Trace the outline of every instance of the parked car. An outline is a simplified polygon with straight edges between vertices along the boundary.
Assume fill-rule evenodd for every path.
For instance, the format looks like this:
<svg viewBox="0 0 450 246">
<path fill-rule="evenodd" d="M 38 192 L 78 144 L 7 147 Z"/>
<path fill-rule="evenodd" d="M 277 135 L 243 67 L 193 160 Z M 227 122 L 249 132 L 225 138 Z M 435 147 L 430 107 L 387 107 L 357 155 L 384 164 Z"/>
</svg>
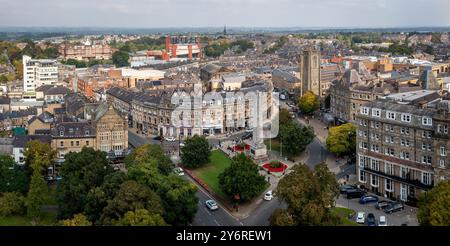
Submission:
<svg viewBox="0 0 450 246">
<path fill-rule="evenodd" d="M 347 193 L 347 199 L 360 198 L 365 194 L 365 191 L 364 191 L 360 189 L 348 189 L 346 195 Z"/>
<path fill-rule="evenodd" d="M 175 174 L 177 174 L 179 176 L 184 176 L 184 172 L 182 168 L 180 167 L 175 167 L 177 168 L 173 168 L 175 169 L 173 170 Z"/>
<path fill-rule="evenodd" d="M 207 208 L 212 211 L 217 210 L 218 208 L 217 203 L 213 200 L 207 200 L 205 203 Z"/>
<path fill-rule="evenodd" d="M 265 193 L 264 198 L 264 200 L 269 201 L 273 199 L 273 197 L 272 190 L 269 190 L 269 191 Z"/>
<path fill-rule="evenodd" d="M 180 147 L 184 147 L 185 145 L 182 141 L 179 145 Z"/>
<path fill-rule="evenodd" d="M 375 215 L 373 213 L 369 213 L 367 217 L 367 222 L 368 226 L 376 226 L 376 222 Z"/>
<path fill-rule="evenodd" d="M 365 222 L 365 212 L 358 212 L 357 215 L 356 219 L 356 223 L 360 224 L 364 224 Z"/>
<path fill-rule="evenodd" d="M 394 202 L 390 201 L 382 200 L 383 201 L 378 201 L 376 205 L 375 206 L 376 209 L 384 209 L 393 203 Z"/>
<path fill-rule="evenodd" d="M 340 193 L 342 194 L 346 194 L 348 190 L 352 190 L 357 188 L 353 185 L 342 185 L 340 188 Z"/>
<path fill-rule="evenodd" d="M 245 132 L 250 133 L 248 132 L 253 132 L 253 128 L 247 128 L 246 127 Z"/>
<path fill-rule="evenodd" d="M 384 216 L 380 216 L 378 226 L 387 226 L 387 224 L 386 217 Z"/>
<path fill-rule="evenodd" d="M 385 208 L 384 211 L 385 213 L 389 213 L 390 214 L 394 212 L 400 211 L 404 209 L 404 205 L 398 202 L 395 202 Z"/>
<path fill-rule="evenodd" d="M 172 137 L 166 137 L 165 140 L 171 142 L 172 142 L 176 141 L 176 138 Z"/>
<path fill-rule="evenodd" d="M 365 195 L 361 197 L 359 201 L 360 204 L 365 204 L 374 202 L 378 202 L 378 197 L 371 195 Z"/>
<path fill-rule="evenodd" d="M 162 139 L 162 137 L 161 136 L 157 136 L 152 139 L 154 140 L 161 141 Z"/>
</svg>

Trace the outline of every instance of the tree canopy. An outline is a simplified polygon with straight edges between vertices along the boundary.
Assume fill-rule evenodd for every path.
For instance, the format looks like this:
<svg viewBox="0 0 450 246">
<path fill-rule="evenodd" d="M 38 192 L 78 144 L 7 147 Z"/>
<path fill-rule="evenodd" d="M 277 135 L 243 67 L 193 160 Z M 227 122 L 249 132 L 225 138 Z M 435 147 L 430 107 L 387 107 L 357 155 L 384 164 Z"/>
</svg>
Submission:
<svg viewBox="0 0 450 246">
<path fill-rule="evenodd" d="M 23 194 L 27 193 L 29 182 L 29 177 L 28 173 L 19 166 L 15 162 L 10 156 L 4 155 L 0 155 L 0 193 L 7 192 L 19 192 Z"/>
<path fill-rule="evenodd" d="M 259 169 L 257 165 L 248 157 L 242 153 L 234 156 L 231 163 L 219 176 L 219 183 L 220 187 L 224 193 L 237 202 L 243 202 L 248 201 L 254 197 L 262 192 L 265 187 L 267 183 L 265 180 L 264 176 L 259 173 Z"/>
<path fill-rule="evenodd" d="M 209 163 L 209 159 L 211 154 L 210 146 L 206 138 L 203 136 L 194 135 L 193 137 L 187 138 L 184 143 L 186 145 L 182 147 L 181 152 L 181 160 L 184 166 L 191 168 L 197 168 Z"/>
<path fill-rule="evenodd" d="M 418 213 L 417 215 L 420 225 L 425 226 L 450 226 L 450 206 L 449 208 L 450 200 L 450 179 L 445 181 L 441 181 L 439 184 L 429 191 L 424 193 L 419 197 L 418 206 Z"/>
<path fill-rule="evenodd" d="M 356 128 L 352 123 L 348 123 L 340 126 L 330 128 L 328 138 L 327 136 L 326 145 L 328 150 L 338 156 L 344 156 L 353 154 L 356 150 Z"/>
<path fill-rule="evenodd" d="M 105 176 L 113 172 L 112 168 L 108 163 L 105 152 L 97 151 L 91 148 L 83 148 L 81 152 L 72 152 L 65 155 L 65 160 L 61 167 L 60 172 L 62 179 L 59 184 L 57 192 L 59 203 L 59 218 L 66 219 L 75 214 L 83 212 L 86 204 L 86 197 L 90 189 L 101 186 L 103 184 Z"/>
<path fill-rule="evenodd" d="M 305 150 L 308 145 L 312 142 L 315 136 L 313 129 L 309 126 L 301 126 L 296 122 L 292 121 L 280 126 L 280 136 L 282 144 L 282 149 L 284 153 L 291 157 L 298 155 Z"/>
<path fill-rule="evenodd" d="M 301 112 L 305 114 L 310 114 L 319 109 L 320 107 L 320 102 L 318 96 L 316 95 L 311 91 L 307 91 L 305 92 L 304 92 L 303 96 L 300 97 L 298 102 L 298 106 Z"/>
<path fill-rule="evenodd" d="M 120 50 L 113 53 L 112 58 L 113 64 L 117 67 L 125 67 L 129 66 L 129 56 L 128 52 Z"/>
<path fill-rule="evenodd" d="M 298 225 L 303 226 L 334 225 L 341 223 L 339 218 L 330 213 L 335 204 L 335 200 L 339 195 L 339 187 L 334 174 L 329 171 L 326 165 L 322 163 L 318 165 L 312 170 L 304 164 L 296 165 L 292 168 L 292 172 L 281 179 L 276 190 L 276 193 L 279 199 L 287 203 L 288 207 L 285 209 L 279 209 L 274 212 L 270 219 L 271 225 L 286 226 Z"/>
</svg>

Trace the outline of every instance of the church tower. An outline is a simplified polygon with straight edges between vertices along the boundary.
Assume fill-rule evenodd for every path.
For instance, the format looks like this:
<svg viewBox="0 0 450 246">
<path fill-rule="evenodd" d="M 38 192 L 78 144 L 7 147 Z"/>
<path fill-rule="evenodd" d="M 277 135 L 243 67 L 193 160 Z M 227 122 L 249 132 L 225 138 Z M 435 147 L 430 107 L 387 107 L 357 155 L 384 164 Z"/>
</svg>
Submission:
<svg viewBox="0 0 450 246">
<path fill-rule="evenodd" d="M 318 96 L 321 96 L 320 73 L 320 52 L 313 48 L 306 48 L 300 56 L 299 69 L 302 86 L 301 91 L 301 96 L 307 90 L 311 91 Z"/>
</svg>

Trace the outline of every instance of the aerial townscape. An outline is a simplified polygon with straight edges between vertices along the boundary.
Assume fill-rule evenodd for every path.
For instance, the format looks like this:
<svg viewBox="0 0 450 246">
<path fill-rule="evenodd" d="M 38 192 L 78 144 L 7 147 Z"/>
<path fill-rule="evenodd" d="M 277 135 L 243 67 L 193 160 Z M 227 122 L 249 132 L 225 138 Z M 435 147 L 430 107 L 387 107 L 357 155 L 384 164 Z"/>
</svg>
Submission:
<svg viewBox="0 0 450 246">
<path fill-rule="evenodd" d="M 72 28 L 26 29 L 0 28 L 0 226 L 140 226 L 440 226 L 450 226 L 450 49 L 449 28 L 249 28 L 223 25 L 214 28 L 96 29 Z"/>
</svg>

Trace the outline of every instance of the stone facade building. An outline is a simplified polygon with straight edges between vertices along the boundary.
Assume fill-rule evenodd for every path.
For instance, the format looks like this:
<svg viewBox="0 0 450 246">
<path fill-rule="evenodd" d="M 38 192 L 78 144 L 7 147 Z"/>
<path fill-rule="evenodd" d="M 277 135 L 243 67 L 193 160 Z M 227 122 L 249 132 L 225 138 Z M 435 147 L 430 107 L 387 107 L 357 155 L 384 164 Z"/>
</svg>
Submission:
<svg viewBox="0 0 450 246">
<path fill-rule="evenodd" d="M 96 137 L 95 145 L 95 149 L 103 151 L 107 153 L 112 156 L 122 156 L 128 148 L 128 121 L 126 115 L 124 118 L 113 108 L 112 104 L 102 103 L 97 108 L 95 111 L 95 118 L 91 121 L 95 127 Z"/>
<path fill-rule="evenodd" d="M 356 117 L 357 125 L 357 175 L 359 184 L 373 192 L 397 200 L 415 202 L 420 193 L 430 189 L 441 180 L 449 178 L 448 149 L 448 134 L 444 133 L 448 126 L 448 101 L 440 102 L 440 95 L 435 91 L 421 91 L 395 94 L 382 99 L 375 100 L 362 106 Z M 437 105 L 441 105 L 441 109 L 437 111 Z M 440 135 L 436 134 L 439 127 Z"/>
</svg>

